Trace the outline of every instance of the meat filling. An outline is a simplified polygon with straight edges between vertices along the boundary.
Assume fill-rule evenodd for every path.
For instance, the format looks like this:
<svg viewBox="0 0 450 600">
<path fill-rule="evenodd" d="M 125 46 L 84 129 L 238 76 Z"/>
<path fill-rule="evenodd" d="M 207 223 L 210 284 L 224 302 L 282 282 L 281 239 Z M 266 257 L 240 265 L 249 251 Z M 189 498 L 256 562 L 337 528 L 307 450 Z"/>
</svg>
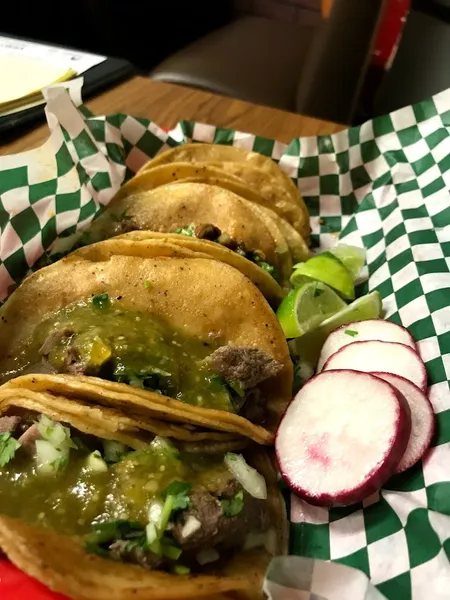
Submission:
<svg viewBox="0 0 450 600">
<path fill-rule="evenodd" d="M 270 274 L 277 280 L 280 278 L 274 267 L 267 262 L 266 256 L 262 250 L 256 249 L 249 249 L 243 240 L 231 237 L 228 233 L 222 232 L 219 228 L 212 224 L 200 224 L 196 226 L 193 224 L 183 227 L 174 227 L 174 232 L 181 234 L 190 236 L 215 242 L 237 253 L 251 261 Z"/>
<path fill-rule="evenodd" d="M 188 564 L 195 564 L 197 560 L 197 555 L 206 550 L 214 550 L 220 555 L 230 550 L 243 547 L 249 534 L 255 535 L 262 534 L 270 528 L 270 518 L 266 502 L 254 498 L 245 492 L 236 481 L 232 480 L 227 490 L 220 490 L 216 492 L 196 491 L 191 493 L 189 499 L 189 507 L 185 510 L 178 512 L 169 533 L 177 545 L 183 552 L 183 561 Z M 167 561 L 142 547 L 134 544 L 127 540 L 116 540 L 108 548 L 108 555 L 115 560 L 137 564 L 149 570 L 165 567 Z M 230 514 L 223 504 L 230 501 L 238 495 L 240 502 L 238 508 Z M 195 526 L 188 531 L 186 525 L 194 520 Z"/>
<path fill-rule="evenodd" d="M 226 382 L 233 383 L 238 382 L 243 390 L 247 390 L 255 387 L 267 379 L 277 375 L 282 369 L 282 364 L 263 351 L 252 347 L 222 346 L 211 354 L 207 359 L 207 361 L 213 370 L 221 376 Z"/>
<path fill-rule="evenodd" d="M 182 549 L 197 552 L 206 548 L 214 548 L 220 550 L 232 547 L 239 547 L 243 545 L 249 533 L 260 533 L 266 531 L 269 526 L 269 519 L 265 502 L 254 498 L 240 489 L 243 498 L 242 509 L 238 514 L 225 516 L 222 501 L 232 498 L 234 496 L 217 496 L 207 492 L 196 492 L 191 494 L 190 499 L 191 503 L 189 508 L 178 515 L 172 534 L 178 544 Z M 183 535 L 184 526 L 190 517 L 197 519 L 201 525 L 193 534 L 187 536 Z M 239 493 L 237 487 L 235 493 Z"/>
<path fill-rule="evenodd" d="M 0 434 L 9 433 L 13 434 L 20 423 L 21 419 L 19 416 L 5 416 L 0 418 Z"/>
</svg>

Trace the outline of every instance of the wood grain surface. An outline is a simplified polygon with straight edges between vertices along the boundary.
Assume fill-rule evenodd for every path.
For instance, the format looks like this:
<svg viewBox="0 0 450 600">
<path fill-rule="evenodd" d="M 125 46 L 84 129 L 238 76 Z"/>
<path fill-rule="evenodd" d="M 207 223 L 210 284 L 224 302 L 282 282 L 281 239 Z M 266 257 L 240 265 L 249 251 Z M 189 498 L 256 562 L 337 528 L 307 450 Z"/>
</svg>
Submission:
<svg viewBox="0 0 450 600">
<path fill-rule="evenodd" d="M 97 115 L 122 112 L 127 114 L 149 118 L 162 127 L 173 127 L 179 120 L 187 119 L 242 131 L 288 143 L 294 137 L 334 133 L 345 128 L 344 126 L 308 117 L 184 87 L 158 82 L 142 77 L 134 77 L 87 102 L 87 106 Z M 31 149 L 43 143 L 48 137 L 47 125 L 42 125 L 15 139 L 0 139 L 0 155 L 11 154 Z"/>
</svg>

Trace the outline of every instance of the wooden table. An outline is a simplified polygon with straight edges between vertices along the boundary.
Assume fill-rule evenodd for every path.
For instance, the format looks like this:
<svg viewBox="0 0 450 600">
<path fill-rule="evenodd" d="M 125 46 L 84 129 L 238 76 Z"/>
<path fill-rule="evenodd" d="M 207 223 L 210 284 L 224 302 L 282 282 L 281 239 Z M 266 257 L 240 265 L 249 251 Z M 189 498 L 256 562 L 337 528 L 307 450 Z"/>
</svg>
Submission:
<svg viewBox="0 0 450 600">
<path fill-rule="evenodd" d="M 154 81 L 141 77 L 134 77 L 87 102 L 87 106 L 97 115 L 120 112 L 136 116 L 147 117 L 163 127 L 172 127 L 181 119 L 192 120 L 252 133 L 287 143 L 294 137 L 333 133 L 342 130 L 344 126 L 272 108 L 261 106 L 184 87 Z M 39 146 L 48 136 L 47 125 L 41 125 L 19 138 L 5 144 L 0 140 L 0 155 L 16 153 Z"/>
</svg>

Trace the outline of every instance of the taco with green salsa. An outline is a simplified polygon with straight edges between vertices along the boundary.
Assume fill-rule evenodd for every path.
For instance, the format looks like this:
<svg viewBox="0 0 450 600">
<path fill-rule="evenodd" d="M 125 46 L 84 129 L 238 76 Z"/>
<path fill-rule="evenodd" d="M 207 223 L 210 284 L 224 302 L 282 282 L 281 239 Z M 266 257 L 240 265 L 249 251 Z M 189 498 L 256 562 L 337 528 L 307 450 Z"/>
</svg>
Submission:
<svg viewBox="0 0 450 600">
<path fill-rule="evenodd" d="M 274 313 L 260 292 L 242 273 L 225 263 L 197 257 L 151 256 L 100 253 L 95 245 L 84 249 L 82 256 L 75 254 L 35 273 L 26 279 L 0 309 L 0 379 L 4 382 L 20 376 L 19 384 L 32 389 L 73 396 L 148 418 L 189 424 L 193 426 L 245 436 L 261 443 L 270 444 L 277 424 L 291 397 L 292 366 L 286 341 Z"/>
<path fill-rule="evenodd" d="M 126 440 L 118 441 L 105 423 L 116 420 L 108 409 L 85 406 L 78 417 L 74 418 L 73 400 L 53 405 L 47 394 L 23 395 L 17 390 L 16 399 L 8 397 L 3 387 L 0 391 L 0 548 L 16 566 L 54 590 L 80 600 L 126 600 L 130 598 L 160 600 L 196 598 L 261 598 L 262 579 L 271 556 L 285 552 L 287 524 L 283 502 L 276 485 L 276 473 L 269 454 L 261 448 L 250 448 L 245 454 L 190 452 L 181 449 L 167 438 L 129 434 Z M 90 420 L 93 409 L 104 413 L 104 428 L 98 419 Z"/>
</svg>

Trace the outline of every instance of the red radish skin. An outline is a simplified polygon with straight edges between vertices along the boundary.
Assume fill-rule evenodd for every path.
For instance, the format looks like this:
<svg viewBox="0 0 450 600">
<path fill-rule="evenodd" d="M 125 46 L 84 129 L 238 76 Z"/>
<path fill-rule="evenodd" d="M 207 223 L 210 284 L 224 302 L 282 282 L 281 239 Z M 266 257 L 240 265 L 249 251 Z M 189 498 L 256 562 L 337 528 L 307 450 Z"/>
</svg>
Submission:
<svg viewBox="0 0 450 600">
<path fill-rule="evenodd" d="M 372 374 L 386 381 L 399 391 L 408 402 L 411 414 L 411 432 L 409 441 L 404 455 L 397 468 L 396 473 L 400 473 L 411 467 L 419 461 L 424 455 L 430 446 L 435 430 L 435 415 L 430 401 L 418 387 L 406 379 L 402 377 L 388 373 L 373 372 Z"/>
<path fill-rule="evenodd" d="M 408 444 L 411 426 L 408 403 L 394 387 L 373 375 L 352 370 L 325 371 L 309 380 L 298 393 L 288 407 L 277 430 L 275 444 L 277 462 L 283 479 L 298 496 L 311 504 L 321 506 L 346 506 L 359 502 L 377 491 L 395 472 Z"/>
<path fill-rule="evenodd" d="M 348 369 L 369 373 L 378 372 L 386 372 L 404 377 L 419 387 L 425 393 L 427 389 L 427 375 L 425 365 L 417 352 L 409 347 L 399 343 L 375 341 L 364 341 L 362 342 L 354 342 L 340 349 L 327 360 L 322 371 Z"/>
<path fill-rule="evenodd" d="M 323 345 L 317 366 L 317 372 L 320 372 L 328 359 L 341 348 L 351 343 L 359 341 L 383 341 L 400 343 L 410 347 L 414 350 L 418 350 L 413 338 L 406 328 L 386 320 L 378 319 L 371 319 L 363 321 L 355 321 L 340 327 L 331 332 Z M 357 335 L 345 333 L 346 331 L 357 332 Z"/>
</svg>

